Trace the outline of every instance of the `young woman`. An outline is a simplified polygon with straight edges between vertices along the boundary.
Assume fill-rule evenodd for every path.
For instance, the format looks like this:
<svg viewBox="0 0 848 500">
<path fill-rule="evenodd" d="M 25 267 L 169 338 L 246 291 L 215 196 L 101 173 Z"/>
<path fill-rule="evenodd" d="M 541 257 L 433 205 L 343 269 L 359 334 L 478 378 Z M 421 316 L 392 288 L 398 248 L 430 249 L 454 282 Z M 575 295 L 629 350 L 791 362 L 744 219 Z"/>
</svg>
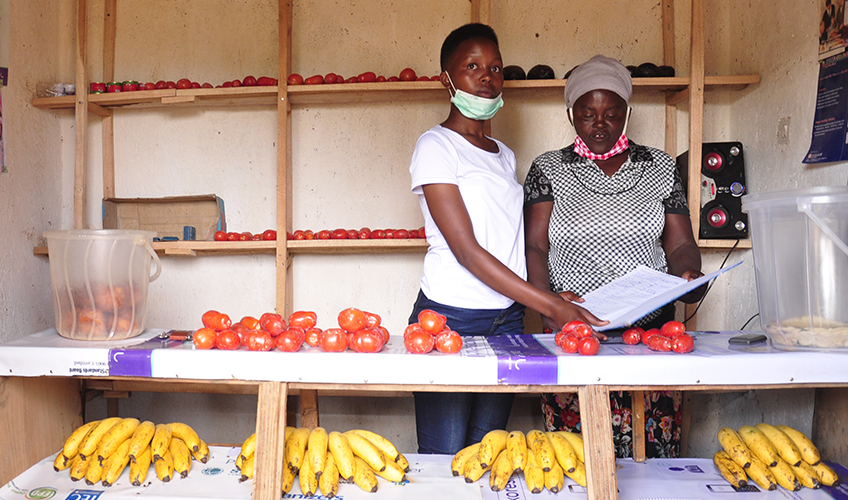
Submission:
<svg viewBox="0 0 848 500">
<path fill-rule="evenodd" d="M 455 29 L 444 41 L 441 51 L 441 83 L 449 92 L 451 104 L 448 119 L 423 134 L 417 142 L 410 168 L 413 192 L 419 196 L 429 248 L 425 258 L 420 290 L 409 323 L 416 322 L 419 311 L 429 308 L 447 317 L 447 325 L 462 335 L 523 334 L 524 305 L 534 308 L 561 325 L 573 318 L 573 305 L 556 294 L 533 286 L 526 282 L 522 186 L 517 182 L 515 154 L 502 143 L 484 134 L 484 122 L 492 117 L 502 105 L 503 65 L 496 35 L 489 26 L 474 23 Z M 506 427 L 513 398 L 512 394 L 415 393 L 415 402 L 419 453 L 453 454 L 465 446 L 478 441 L 491 429 Z M 587 319 L 599 325 L 598 320 L 586 312 Z"/>
</svg>

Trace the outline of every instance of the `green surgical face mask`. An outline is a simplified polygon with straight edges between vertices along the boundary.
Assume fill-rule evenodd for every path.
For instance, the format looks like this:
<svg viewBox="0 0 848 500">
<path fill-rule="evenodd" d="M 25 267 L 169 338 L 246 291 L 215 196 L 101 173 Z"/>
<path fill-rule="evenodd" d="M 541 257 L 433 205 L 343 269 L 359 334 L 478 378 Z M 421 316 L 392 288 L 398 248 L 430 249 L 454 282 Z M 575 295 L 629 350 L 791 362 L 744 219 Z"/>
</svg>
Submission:
<svg viewBox="0 0 848 500">
<path fill-rule="evenodd" d="M 503 99 L 501 94 L 494 98 L 486 98 L 470 94 L 464 91 L 455 88 L 450 78 L 450 75 L 446 72 L 450 84 L 453 91 L 451 101 L 464 116 L 470 119 L 485 121 L 492 118 L 503 105 Z"/>
</svg>

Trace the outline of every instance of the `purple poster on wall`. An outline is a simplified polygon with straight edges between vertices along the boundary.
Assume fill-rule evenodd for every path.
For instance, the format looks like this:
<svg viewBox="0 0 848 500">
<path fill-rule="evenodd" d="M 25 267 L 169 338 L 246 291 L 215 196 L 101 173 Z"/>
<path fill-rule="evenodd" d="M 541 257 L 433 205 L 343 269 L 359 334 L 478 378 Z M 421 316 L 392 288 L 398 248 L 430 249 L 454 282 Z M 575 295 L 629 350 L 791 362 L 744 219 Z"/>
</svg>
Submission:
<svg viewBox="0 0 848 500">
<path fill-rule="evenodd" d="M 848 159 L 848 114 L 848 52 L 820 61 L 820 67 L 814 123 L 812 130 L 811 146 L 803 161 L 808 164 L 815 163 L 836 162 Z"/>
</svg>

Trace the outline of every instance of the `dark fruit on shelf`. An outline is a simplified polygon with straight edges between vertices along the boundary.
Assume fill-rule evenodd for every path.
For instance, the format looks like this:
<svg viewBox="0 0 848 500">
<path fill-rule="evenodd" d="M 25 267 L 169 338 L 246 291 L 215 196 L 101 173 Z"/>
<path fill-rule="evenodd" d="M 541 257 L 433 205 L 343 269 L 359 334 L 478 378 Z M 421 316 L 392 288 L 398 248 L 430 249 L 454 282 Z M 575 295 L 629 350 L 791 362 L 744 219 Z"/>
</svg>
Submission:
<svg viewBox="0 0 848 500">
<path fill-rule="evenodd" d="M 526 80 L 527 76 L 523 68 L 517 65 L 510 65 L 503 68 L 503 72 L 504 80 Z"/>
<path fill-rule="evenodd" d="M 527 79 L 531 80 L 550 79 L 554 79 L 555 77 L 554 71 L 549 65 L 540 64 L 531 68 L 527 73 Z"/>
</svg>

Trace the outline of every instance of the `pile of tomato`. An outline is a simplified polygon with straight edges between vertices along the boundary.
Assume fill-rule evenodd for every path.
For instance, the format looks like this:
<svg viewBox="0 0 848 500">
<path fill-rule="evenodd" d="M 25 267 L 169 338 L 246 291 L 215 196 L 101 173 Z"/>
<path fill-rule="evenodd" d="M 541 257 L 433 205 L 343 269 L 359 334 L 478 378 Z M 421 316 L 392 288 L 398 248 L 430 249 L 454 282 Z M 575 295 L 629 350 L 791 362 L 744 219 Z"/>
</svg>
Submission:
<svg viewBox="0 0 848 500">
<path fill-rule="evenodd" d="M 580 321 L 571 321 L 563 326 L 560 332 L 555 335 L 555 342 L 560 348 L 567 353 L 578 353 L 582 355 L 595 355 L 599 351 L 600 343 L 593 335 L 593 329 L 587 323 Z"/>
<path fill-rule="evenodd" d="M 667 352 L 686 353 L 691 352 L 694 347 L 694 338 L 685 332 L 685 325 L 678 321 L 668 321 L 660 329 L 654 328 L 646 331 L 638 327 L 628 329 L 623 334 L 623 340 L 625 344 L 632 345 L 643 344 L 653 351 Z"/>
<path fill-rule="evenodd" d="M 277 240 L 277 231 L 272 229 L 268 229 L 262 232 L 254 234 L 250 232 L 230 232 L 219 230 L 214 235 L 214 241 L 262 241 Z"/>
<path fill-rule="evenodd" d="M 446 325 L 446 317 L 431 310 L 422 310 L 418 316 L 418 322 L 410 324 L 404 331 L 404 344 L 408 352 L 415 354 L 427 354 L 435 348 L 438 352 L 449 354 L 459 353 L 463 344 L 461 336 Z"/>
<path fill-rule="evenodd" d="M 301 74 L 294 73 L 288 76 L 287 81 L 287 85 L 310 85 L 331 84 L 354 83 L 373 83 L 407 81 L 439 81 L 439 75 L 435 75 L 431 77 L 425 76 L 418 76 L 412 68 L 405 68 L 396 76 L 392 76 L 386 77 L 369 71 L 347 78 L 331 72 L 325 75 L 318 74 L 304 78 Z"/>
<path fill-rule="evenodd" d="M 292 233 L 287 233 L 287 240 L 313 240 L 346 239 L 358 239 L 362 240 L 373 239 L 426 239 L 425 229 L 423 226 L 417 229 L 378 229 L 372 230 L 368 227 L 364 227 L 358 230 L 354 229 L 345 229 L 341 228 L 333 230 L 322 230 L 315 232 L 311 230 L 297 230 Z"/>
</svg>

